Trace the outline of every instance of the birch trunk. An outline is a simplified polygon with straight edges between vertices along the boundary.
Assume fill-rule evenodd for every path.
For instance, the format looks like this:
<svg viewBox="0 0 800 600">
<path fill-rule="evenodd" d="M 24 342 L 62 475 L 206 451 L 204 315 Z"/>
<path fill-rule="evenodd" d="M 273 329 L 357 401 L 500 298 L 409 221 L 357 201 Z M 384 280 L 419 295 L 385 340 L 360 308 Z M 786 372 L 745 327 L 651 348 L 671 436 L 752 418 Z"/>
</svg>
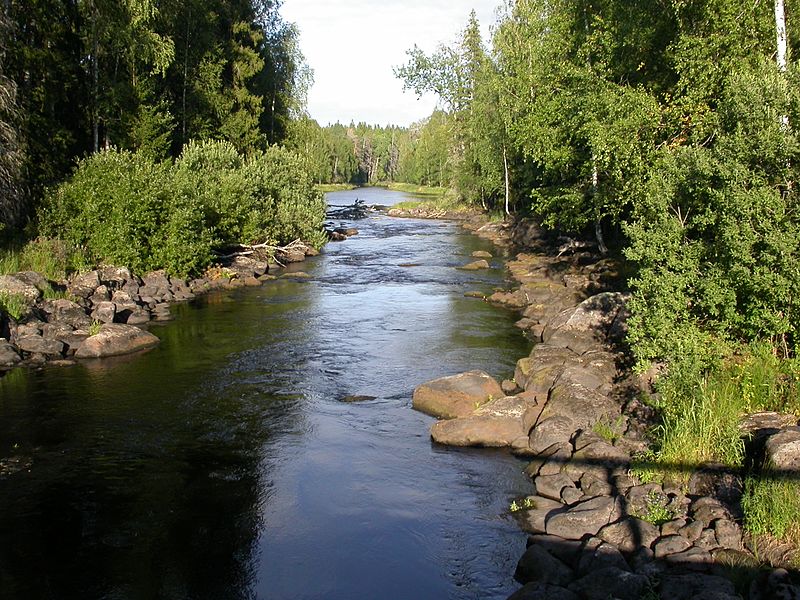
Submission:
<svg viewBox="0 0 800 600">
<path fill-rule="evenodd" d="M 776 60 L 778 68 L 781 73 L 786 73 L 787 69 L 787 34 L 785 14 L 784 0 L 775 0 L 774 8 L 775 12 L 777 47 Z M 789 116 L 784 114 L 780 118 L 782 127 L 789 128 Z"/>
</svg>

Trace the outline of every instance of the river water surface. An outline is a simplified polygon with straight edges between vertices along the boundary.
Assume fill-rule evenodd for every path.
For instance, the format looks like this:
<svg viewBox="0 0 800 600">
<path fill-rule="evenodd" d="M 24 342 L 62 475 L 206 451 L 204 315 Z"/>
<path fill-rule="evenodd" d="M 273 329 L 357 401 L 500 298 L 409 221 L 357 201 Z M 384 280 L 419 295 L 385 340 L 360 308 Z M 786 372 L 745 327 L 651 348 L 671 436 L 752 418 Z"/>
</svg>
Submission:
<svg viewBox="0 0 800 600">
<path fill-rule="evenodd" d="M 433 419 L 410 409 L 412 389 L 426 380 L 480 367 L 501 379 L 512 375 L 515 359 L 527 353 L 528 344 L 513 326 L 514 316 L 463 294 L 502 285 L 502 268 L 477 273 L 458 270 L 475 250 L 493 248 L 450 223 L 375 217 L 353 223 L 361 233 L 342 243 L 329 243 L 321 256 L 294 267 L 310 274 L 310 279 L 280 279 L 264 286 L 208 295 L 173 309 L 176 320 L 150 328 L 163 341 L 156 350 L 133 357 L 38 371 L 15 370 L 0 379 L 0 556 L 0 599 L 387 599 L 504 598 L 517 587 L 511 578 L 525 538 L 505 514 L 510 497 L 530 491 L 522 463 L 500 451 L 446 449 L 432 444 L 427 433 Z M 348 205 L 357 197 L 369 203 L 392 204 L 406 196 L 377 188 L 328 194 L 330 204 Z M 352 404 L 340 401 L 351 394 L 376 397 Z"/>
</svg>

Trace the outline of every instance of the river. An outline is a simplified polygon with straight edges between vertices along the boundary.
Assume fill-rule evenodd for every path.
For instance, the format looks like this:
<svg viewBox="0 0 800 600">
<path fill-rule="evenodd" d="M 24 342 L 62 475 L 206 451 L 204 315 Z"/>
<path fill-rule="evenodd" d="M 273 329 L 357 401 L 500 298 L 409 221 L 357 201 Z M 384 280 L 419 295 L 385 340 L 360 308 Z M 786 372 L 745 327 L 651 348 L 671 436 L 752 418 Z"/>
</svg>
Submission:
<svg viewBox="0 0 800 600">
<path fill-rule="evenodd" d="M 515 315 L 463 295 L 470 290 L 488 291 L 503 284 L 501 267 L 477 273 L 458 270 L 476 249 L 494 251 L 490 244 L 446 222 L 396 219 L 378 215 L 353 223 L 361 232 L 343 243 L 330 243 L 320 256 L 293 267 L 311 277 L 280 279 L 260 287 L 211 294 L 172 309 L 176 319 L 150 328 L 163 342 L 154 351 L 130 357 L 34 371 L 15 370 L 0 378 L 0 598 L 9 599 L 441 599 L 504 598 L 517 587 L 511 578 L 526 539 L 506 514 L 510 498 L 531 491 L 521 462 L 502 451 L 449 449 L 432 445 L 427 431 L 434 419 L 410 409 L 412 389 L 426 380 L 480 367 L 499 378 L 511 377 L 515 359 L 528 353 L 529 345 L 513 324 Z M 328 194 L 329 204 L 349 205 L 355 198 L 390 206 L 406 195 L 374 188 Z M 375 397 L 355 404 L 340 401 L 351 394 Z"/>
</svg>

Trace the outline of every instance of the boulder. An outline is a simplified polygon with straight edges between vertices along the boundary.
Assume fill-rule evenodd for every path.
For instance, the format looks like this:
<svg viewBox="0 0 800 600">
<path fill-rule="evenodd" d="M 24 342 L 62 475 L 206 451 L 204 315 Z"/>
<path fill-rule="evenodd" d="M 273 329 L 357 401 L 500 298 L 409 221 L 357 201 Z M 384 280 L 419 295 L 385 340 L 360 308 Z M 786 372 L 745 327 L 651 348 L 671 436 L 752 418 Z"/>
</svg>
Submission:
<svg viewBox="0 0 800 600">
<path fill-rule="evenodd" d="M 67 299 L 58 299 L 43 302 L 43 308 L 48 316 L 48 322 L 64 323 L 74 328 L 78 328 L 87 327 L 91 324 L 92 320 L 80 305 Z"/>
<path fill-rule="evenodd" d="M 702 595 L 710 591 L 721 592 L 734 596 L 736 592 L 734 584 L 729 580 L 720 576 L 695 573 L 669 573 L 663 577 L 659 591 L 660 598 L 664 600 L 691 600 L 697 596 Z"/>
<path fill-rule="evenodd" d="M 579 596 L 565 588 L 557 586 L 535 582 L 527 584 L 510 596 L 507 600 L 580 600 Z"/>
<path fill-rule="evenodd" d="M 41 354 L 49 356 L 56 356 L 61 355 L 64 349 L 64 343 L 53 339 L 45 339 L 44 337 L 35 335 L 30 335 L 17 339 L 17 345 L 22 351 L 34 354 Z"/>
<path fill-rule="evenodd" d="M 70 296 L 86 299 L 92 296 L 97 288 L 101 285 L 98 271 L 94 270 L 89 272 L 74 276 L 70 282 L 67 290 Z"/>
<path fill-rule="evenodd" d="M 650 548 L 659 536 L 659 530 L 653 525 L 645 521 L 632 517 L 628 517 L 618 522 L 608 525 L 602 528 L 598 534 L 599 538 L 613 545 L 623 552 L 628 553 L 632 553 L 641 547 Z"/>
<path fill-rule="evenodd" d="M 578 428 L 573 420 L 567 416 L 561 415 L 555 415 L 541 421 L 534 427 L 529 436 L 529 447 L 534 454 L 538 454 L 543 452 L 554 445 L 560 445 L 569 441 L 576 430 Z"/>
<path fill-rule="evenodd" d="M 0 368 L 8 368 L 17 365 L 21 360 L 21 358 L 12 345 L 4 339 L 0 339 Z"/>
<path fill-rule="evenodd" d="M 646 576 L 611 566 L 593 571 L 571 584 L 568 588 L 586 600 L 605 600 L 612 598 L 619 600 L 640 600 L 648 589 L 650 585 L 649 580 Z"/>
<path fill-rule="evenodd" d="M 555 332 L 578 334 L 587 334 L 596 340 L 604 342 L 608 340 L 610 330 L 620 311 L 626 305 L 626 295 L 616 292 L 605 292 L 588 298 L 576 307 L 563 311 L 549 321 L 543 335 L 544 342 L 548 342 Z"/>
<path fill-rule="evenodd" d="M 619 550 L 615 546 L 597 538 L 591 538 L 584 543 L 578 563 L 577 570 L 580 577 L 590 572 L 610 567 L 614 567 L 626 571 L 630 571 L 630 568 Z"/>
<path fill-rule="evenodd" d="M 96 304 L 91 314 L 91 318 L 102 323 L 113 323 L 116 316 L 116 305 L 112 302 L 108 301 L 104 301 Z"/>
<path fill-rule="evenodd" d="M 530 546 L 519 560 L 515 573 L 514 578 L 521 583 L 537 582 L 547 584 L 562 585 L 568 585 L 573 578 L 572 570 L 559 560 L 550 554 L 540 546 L 535 544 Z"/>
<path fill-rule="evenodd" d="M 431 437 L 438 443 L 455 446 L 474 446 L 497 447 L 511 446 L 515 440 L 527 434 L 523 417 L 531 404 L 523 398 L 512 396 L 493 400 L 482 406 L 471 416 L 435 422 L 431 428 Z"/>
<path fill-rule="evenodd" d="M 0 293 L 23 298 L 26 303 L 30 305 L 40 298 L 43 293 L 37 287 L 13 275 L 0 275 Z"/>
<path fill-rule="evenodd" d="M 551 515 L 546 521 L 546 534 L 555 535 L 567 539 L 580 539 L 589 536 L 596 536 L 599 531 L 611 522 L 619 519 L 622 515 L 622 506 L 618 499 L 607 497 L 596 497 L 576 504 L 561 512 Z"/>
<path fill-rule="evenodd" d="M 418 386 L 414 391 L 412 401 L 413 408 L 430 415 L 448 419 L 468 416 L 475 412 L 479 407 L 496 398 L 504 397 L 502 389 L 497 381 L 485 372 L 477 370 L 437 379 Z"/>
<path fill-rule="evenodd" d="M 680 535 L 672 535 L 662 537 L 656 541 L 653 547 L 654 553 L 657 559 L 682 552 L 690 548 L 692 544 L 687 539 Z"/>
<path fill-rule="evenodd" d="M 613 422 L 621 413 L 621 408 L 617 402 L 605 395 L 581 385 L 572 383 L 559 383 L 552 389 L 547 403 L 540 418 L 545 419 L 554 416 L 563 416 L 569 418 L 575 425 L 573 431 L 579 429 L 590 429 L 598 422 L 604 420 L 609 423 Z"/>
<path fill-rule="evenodd" d="M 154 347 L 160 342 L 159 338 L 150 333 L 131 325 L 108 323 L 103 325 L 98 333 L 85 340 L 76 353 L 76 358 L 100 358 L 127 354 Z"/>
<path fill-rule="evenodd" d="M 104 266 L 99 269 L 99 277 L 102 284 L 106 285 L 109 289 L 114 290 L 121 289 L 132 277 L 130 270 L 126 267 Z"/>
<path fill-rule="evenodd" d="M 493 258 L 493 256 L 490 252 L 484 251 L 475 251 L 470 255 L 474 258 L 485 259 L 489 259 Z"/>
<path fill-rule="evenodd" d="M 574 482 L 568 477 L 562 473 L 558 473 L 550 475 L 541 475 L 536 477 L 535 482 L 537 494 L 541 496 L 555 500 L 560 500 L 564 489 L 568 487 L 575 488 Z"/>
<path fill-rule="evenodd" d="M 767 465 L 777 469 L 784 470 L 795 471 L 800 470 L 800 427 L 795 426 L 788 427 L 775 434 L 768 437 L 765 446 L 765 452 Z"/>
</svg>

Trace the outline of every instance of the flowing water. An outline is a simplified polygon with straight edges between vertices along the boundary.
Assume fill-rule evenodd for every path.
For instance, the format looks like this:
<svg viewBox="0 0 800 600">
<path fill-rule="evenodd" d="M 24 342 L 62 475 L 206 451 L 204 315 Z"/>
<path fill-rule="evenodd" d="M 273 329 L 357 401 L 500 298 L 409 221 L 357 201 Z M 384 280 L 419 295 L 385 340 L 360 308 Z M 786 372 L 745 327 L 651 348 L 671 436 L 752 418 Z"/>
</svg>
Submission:
<svg viewBox="0 0 800 600">
<path fill-rule="evenodd" d="M 0 502 L 0 599 L 111 599 L 388 599 L 503 598 L 516 588 L 512 575 L 525 538 L 505 514 L 511 497 L 530 491 L 520 462 L 502 451 L 449 449 L 432 445 L 427 431 L 434 419 L 410 409 L 412 389 L 425 380 L 476 368 L 507 378 L 529 346 L 513 326 L 514 316 L 463 294 L 502 285 L 502 268 L 477 273 L 458 270 L 475 250 L 493 248 L 450 223 L 395 219 L 378 215 L 353 223 L 361 233 L 344 242 L 328 244 L 322 255 L 299 265 L 311 278 L 280 279 L 264 286 L 208 295 L 174 309 L 176 320 L 150 328 L 163 342 L 148 354 L 36 371 L 15 370 L 0 379 Z M 330 204 L 349 205 L 357 197 L 369 203 L 392 204 L 406 196 L 376 188 L 328 194 Z M 357 404 L 340 401 L 351 394 L 375 397 Z"/>
</svg>

